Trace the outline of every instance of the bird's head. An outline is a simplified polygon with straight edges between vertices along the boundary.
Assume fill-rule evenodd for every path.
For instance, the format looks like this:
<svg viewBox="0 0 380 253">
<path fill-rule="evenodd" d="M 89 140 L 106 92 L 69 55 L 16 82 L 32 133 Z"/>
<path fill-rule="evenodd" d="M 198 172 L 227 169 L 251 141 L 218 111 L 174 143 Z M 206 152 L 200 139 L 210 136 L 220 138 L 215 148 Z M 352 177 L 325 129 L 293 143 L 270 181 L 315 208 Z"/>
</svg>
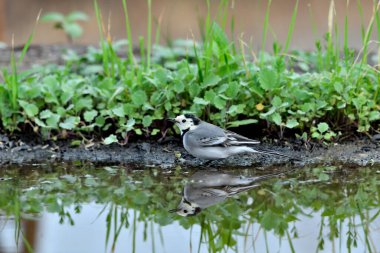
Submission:
<svg viewBox="0 0 380 253">
<path fill-rule="evenodd" d="M 181 131 L 182 134 L 187 131 L 196 129 L 200 123 L 201 121 L 201 120 L 192 114 L 185 114 L 177 116 L 175 119 L 171 120 L 178 126 Z"/>
<path fill-rule="evenodd" d="M 194 203 L 192 203 L 188 201 L 183 197 L 177 208 L 169 211 L 169 212 L 174 213 L 174 212 L 181 216 L 186 217 L 190 216 L 194 216 L 201 212 L 202 210 L 201 208 Z"/>
</svg>

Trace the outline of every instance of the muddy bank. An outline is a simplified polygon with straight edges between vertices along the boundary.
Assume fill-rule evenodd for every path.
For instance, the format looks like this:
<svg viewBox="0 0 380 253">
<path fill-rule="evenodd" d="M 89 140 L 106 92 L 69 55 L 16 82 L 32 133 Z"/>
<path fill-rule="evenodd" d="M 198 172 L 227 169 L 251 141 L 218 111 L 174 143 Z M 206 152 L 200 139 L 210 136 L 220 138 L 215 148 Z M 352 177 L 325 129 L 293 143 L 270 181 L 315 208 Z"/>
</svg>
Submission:
<svg viewBox="0 0 380 253">
<path fill-rule="evenodd" d="M 71 147 L 65 144 L 57 146 L 56 144 L 44 145 L 39 145 L 27 144 L 21 141 L 7 141 L 8 138 L 3 136 L 0 142 L 0 165 L 13 164 L 28 164 L 56 162 L 88 162 L 100 165 L 126 165 L 142 167 L 150 167 L 173 168 L 178 165 L 185 167 L 235 167 L 285 165 L 290 165 L 301 166 L 313 164 L 320 164 L 329 165 L 345 163 L 355 166 L 363 166 L 380 165 L 380 145 L 366 140 L 356 141 L 344 144 L 333 144 L 328 147 L 315 147 L 311 151 L 301 146 L 294 144 L 281 145 L 273 144 L 263 144 L 262 148 L 272 149 L 283 153 L 287 155 L 301 159 L 301 161 L 291 161 L 287 158 L 275 156 L 259 155 L 243 155 L 231 157 L 226 159 L 209 162 L 194 158 L 184 150 L 179 139 L 175 139 L 162 144 L 154 142 L 144 142 L 132 143 L 125 146 L 114 144 L 107 146 L 100 144 L 96 144 L 90 147 Z"/>
</svg>

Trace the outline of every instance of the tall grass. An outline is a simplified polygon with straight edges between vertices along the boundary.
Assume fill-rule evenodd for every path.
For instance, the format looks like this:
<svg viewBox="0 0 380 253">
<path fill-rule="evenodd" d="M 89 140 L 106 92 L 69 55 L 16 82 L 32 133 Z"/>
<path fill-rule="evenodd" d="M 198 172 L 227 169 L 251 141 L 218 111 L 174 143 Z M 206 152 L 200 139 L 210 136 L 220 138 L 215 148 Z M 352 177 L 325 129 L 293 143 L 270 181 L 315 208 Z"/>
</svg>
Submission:
<svg viewBox="0 0 380 253">
<path fill-rule="evenodd" d="M 150 69 L 151 63 L 151 57 L 152 39 L 152 4 L 151 0 L 147 0 L 148 8 L 148 13 L 147 32 L 147 56 L 146 54 L 147 59 L 146 61 L 147 69 Z"/>
<path fill-rule="evenodd" d="M 0 108 L 0 116 L 3 115 L 13 114 L 12 118 L 10 119 L 12 122 L 10 129 L 12 132 L 16 128 L 17 122 L 16 114 L 18 113 L 19 105 L 18 101 L 19 97 L 19 88 L 21 84 L 20 79 L 18 73 L 18 66 L 22 63 L 27 52 L 32 42 L 42 11 L 40 10 L 36 18 L 34 27 L 25 44 L 17 61 L 14 50 L 15 39 L 14 41 L 14 34 L 12 37 L 12 47 L 10 61 L 10 72 L 6 69 L 2 69 L 2 76 L 7 87 L 4 91 L 0 89 L 0 97 L 7 98 L 11 105 L 12 112 L 8 112 L 6 107 Z M 3 126 L 7 124 L 6 122 L 3 122 Z"/>
<path fill-rule="evenodd" d="M 290 45 L 291 40 L 293 35 L 294 27 L 296 23 L 296 19 L 298 12 L 298 8 L 299 0 L 297 0 L 295 4 L 291 20 L 289 27 L 288 34 L 287 32 L 287 37 L 285 45 L 284 52 L 287 53 Z"/>
<path fill-rule="evenodd" d="M 133 40 L 132 36 L 131 27 L 129 19 L 129 15 L 127 5 L 126 0 L 122 0 L 123 9 L 125 18 L 125 25 L 126 33 L 128 41 L 128 55 L 129 67 L 132 69 L 134 66 L 134 62 L 133 45 Z"/>
<path fill-rule="evenodd" d="M 373 26 L 377 15 L 378 15 L 379 8 L 380 6 L 380 2 L 377 2 L 377 4 L 374 4 L 373 8 L 373 12 L 370 20 L 366 30 L 365 35 L 363 39 L 363 50 L 362 55 L 363 53 L 362 62 L 363 63 L 367 63 L 367 53 L 368 47 L 372 33 Z"/>
<path fill-rule="evenodd" d="M 170 55 L 170 64 L 166 65 L 152 57 L 153 32 L 152 25 L 152 0 L 147 0 L 147 34 L 138 38 L 140 56 L 138 63 L 133 52 L 133 42 L 129 12 L 126 0 L 121 0 L 125 21 L 125 28 L 128 44 L 126 51 L 127 59 L 118 56 L 110 34 L 111 22 L 106 26 L 97 0 L 93 0 L 101 47 L 98 65 L 102 65 L 102 69 L 93 76 L 82 75 L 83 79 L 99 84 L 105 79 L 110 83 L 109 87 L 101 86 L 107 91 L 103 93 L 86 94 L 93 103 L 85 108 L 92 113 L 86 115 L 89 122 L 80 122 L 84 117 L 85 110 L 66 110 L 64 114 L 57 111 L 52 112 L 60 117 L 57 123 L 47 126 L 60 132 L 59 124 L 67 118 L 78 121 L 77 125 L 64 123 L 63 126 L 68 127 L 74 132 L 80 133 L 98 128 L 108 132 L 110 128 L 108 121 L 124 139 L 128 132 L 149 136 L 153 127 L 156 134 L 162 123 L 158 121 L 172 113 L 190 111 L 211 120 L 220 125 L 237 126 L 259 122 L 272 123 L 281 137 L 285 128 L 297 128 L 301 131 L 308 131 L 321 121 L 333 121 L 335 126 L 341 123 L 333 119 L 331 111 L 343 111 L 346 120 L 365 122 L 365 127 L 359 131 L 367 131 L 378 116 L 374 111 L 377 100 L 378 89 L 373 92 L 370 84 L 365 87 L 369 93 L 374 95 L 373 104 L 367 106 L 363 101 L 357 102 L 351 92 L 342 101 L 341 94 L 345 88 L 340 88 L 341 84 L 336 85 L 339 92 L 329 88 L 330 95 L 337 96 L 340 104 L 338 109 L 336 102 L 325 97 L 323 86 L 303 85 L 317 82 L 306 75 L 301 75 L 296 81 L 290 72 L 298 72 L 291 68 L 302 61 L 308 71 L 320 74 L 320 79 L 329 79 L 332 87 L 341 81 L 343 73 L 341 56 L 344 55 L 344 67 L 348 69 L 345 80 L 356 85 L 363 84 L 364 71 L 359 75 L 354 75 L 350 70 L 368 69 L 367 58 L 372 31 L 377 27 L 377 35 L 380 40 L 380 29 L 379 4 L 374 4 L 373 13 L 368 26 L 361 25 L 363 46 L 362 50 L 361 67 L 353 63 L 353 51 L 349 49 L 349 19 L 346 11 L 343 31 L 337 26 L 335 1 L 331 0 L 328 15 L 328 30 L 324 41 L 317 41 L 315 51 L 310 52 L 290 51 L 292 41 L 297 22 L 300 0 L 295 0 L 285 42 L 281 43 L 275 38 L 272 55 L 266 51 L 268 32 L 271 32 L 270 21 L 270 12 L 272 0 L 265 1 L 265 13 L 262 28 L 261 48 L 256 51 L 246 52 L 245 48 L 252 49 L 252 44 L 240 40 L 240 50 L 236 50 L 234 38 L 230 38 L 226 32 L 229 21 L 229 0 L 221 0 L 215 17 L 211 14 L 212 1 L 206 0 L 207 11 L 201 33 L 203 43 L 193 42 L 193 49 L 186 48 L 186 54 Z M 2 123 L 9 129 L 26 120 L 41 127 L 47 127 L 45 115 L 39 118 L 40 110 L 56 108 L 48 101 L 41 101 L 34 113 L 18 115 L 20 94 L 18 88 L 20 81 L 17 72 L 17 60 L 12 53 L 10 70 L 3 71 L 3 76 L 7 86 L 6 95 L 11 108 L 3 118 L 14 118 L 13 124 Z M 292 87 L 296 85 L 305 89 L 304 101 L 293 103 L 292 98 L 299 97 Z M 19 62 L 21 62 L 33 38 L 34 30 L 21 55 Z M 233 16 L 230 23 L 231 34 L 235 34 L 235 26 Z M 160 23 L 156 28 L 156 44 L 159 40 L 160 32 Z M 363 19 L 361 0 L 357 1 L 359 12 Z M 72 108 L 76 105 L 62 104 L 58 107 Z M 56 75 L 60 78 L 68 78 L 67 75 Z M 312 105 L 305 109 L 305 101 Z M 71 74 L 68 66 L 66 74 Z M 339 40 L 342 33 L 343 43 Z M 107 101 L 103 107 L 103 98 Z M 320 109 L 321 103 L 326 108 Z M 125 122 L 130 120 L 130 126 Z"/>
<path fill-rule="evenodd" d="M 262 64 L 264 59 L 264 55 L 266 44 L 267 36 L 269 21 L 269 17 L 271 4 L 272 0 L 268 0 L 268 3 L 266 9 L 264 21 L 263 26 L 262 38 L 261 49 L 261 62 Z"/>
<path fill-rule="evenodd" d="M 97 23 L 98 27 L 100 40 L 100 44 L 102 49 L 102 57 L 103 69 L 105 73 L 105 75 L 110 76 L 111 72 L 110 74 L 109 52 L 107 47 L 107 43 L 105 41 L 104 36 L 105 30 L 104 25 L 104 21 L 102 17 L 100 9 L 97 0 L 94 0 L 94 6 Z"/>
</svg>

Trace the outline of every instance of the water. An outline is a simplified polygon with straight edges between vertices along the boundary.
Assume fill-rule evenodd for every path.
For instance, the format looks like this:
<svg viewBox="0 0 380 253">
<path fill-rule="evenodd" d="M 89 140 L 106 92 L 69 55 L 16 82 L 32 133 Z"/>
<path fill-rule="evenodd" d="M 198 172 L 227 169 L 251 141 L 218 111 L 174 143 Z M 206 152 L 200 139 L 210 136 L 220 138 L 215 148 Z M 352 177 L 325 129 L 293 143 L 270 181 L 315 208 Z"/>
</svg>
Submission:
<svg viewBox="0 0 380 253">
<path fill-rule="evenodd" d="M 0 176 L 0 252 L 74 253 L 93 252 L 380 252 L 380 203 L 380 168 L 316 167 L 293 170 L 288 167 L 263 170 L 254 169 L 196 170 L 192 171 L 179 168 L 168 171 L 151 168 L 140 170 L 122 167 L 101 167 L 95 168 L 90 165 L 74 165 L 61 164 L 32 166 L 17 168 L 1 168 Z"/>
</svg>

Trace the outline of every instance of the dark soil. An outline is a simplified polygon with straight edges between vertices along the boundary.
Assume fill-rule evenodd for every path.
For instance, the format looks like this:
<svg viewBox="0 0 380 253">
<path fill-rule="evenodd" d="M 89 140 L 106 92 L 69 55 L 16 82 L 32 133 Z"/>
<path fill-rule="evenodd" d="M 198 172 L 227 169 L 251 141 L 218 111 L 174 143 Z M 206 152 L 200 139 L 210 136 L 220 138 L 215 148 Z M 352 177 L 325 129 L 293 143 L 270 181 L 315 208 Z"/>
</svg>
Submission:
<svg viewBox="0 0 380 253">
<path fill-rule="evenodd" d="M 204 160 L 197 159 L 188 154 L 183 148 L 180 139 L 173 139 L 164 143 L 150 142 L 151 141 L 133 143 L 123 146 L 113 144 L 108 146 L 94 143 L 91 147 L 70 147 L 68 143 L 40 145 L 29 144 L 18 140 L 11 140 L 6 136 L 0 134 L 0 165 L 13 164 L 33 164 L 57 162 L 89 162 L 100 165 L 127 165 L 139 167 L 150 167 L 173 168 L 179 165 L 182 167 L 245 167 L 250 166 L 261 167 L 265 167 L 274 165 L 279 166 L 286 166 L 291 165 L 297 167 L 315 164 L 332 165 L 343 164 L 355 166 L 367 166 L 380 165 L 380 145 L 366 140 L 357 141 L 343 144 L 332 144 L 327 147 L 316 147 L 311 150 L 306 149 L 306 147 L 295 144 L 282 143 L 281 145 L 264 143 L 258 147 L 274 150 L 293 157 L 300 159 L 300 161 L 293 161 L 288 158 L 278 156 L 258 155 L 243 155 L 235 156 L 225 159 L 208 162 Z"/>
</svg>

